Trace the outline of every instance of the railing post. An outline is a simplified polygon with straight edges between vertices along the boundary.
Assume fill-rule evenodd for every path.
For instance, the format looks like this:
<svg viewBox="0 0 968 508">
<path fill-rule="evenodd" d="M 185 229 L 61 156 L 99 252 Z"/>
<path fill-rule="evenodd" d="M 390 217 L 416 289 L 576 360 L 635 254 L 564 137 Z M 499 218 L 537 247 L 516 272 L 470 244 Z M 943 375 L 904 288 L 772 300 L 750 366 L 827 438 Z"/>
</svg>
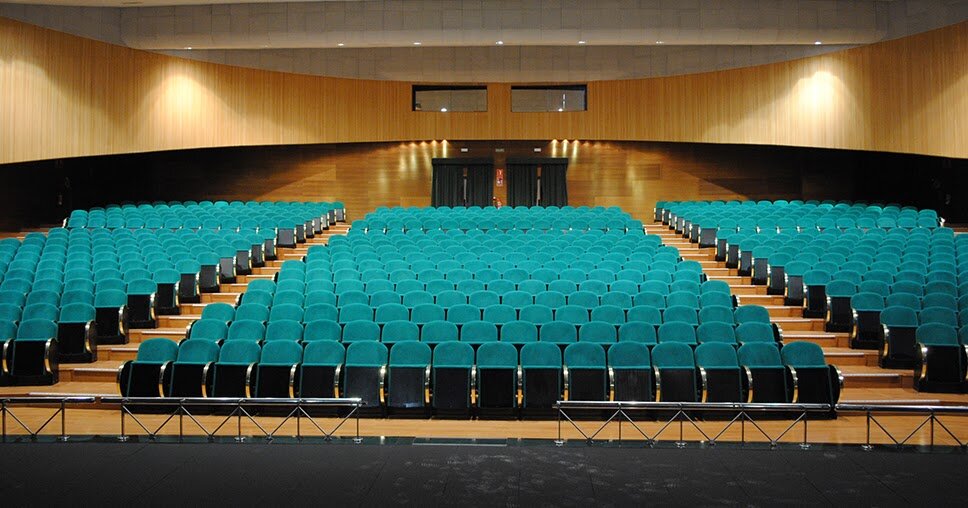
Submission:
<svg viewBox="0 0 968 508">
<path fill-rule="evenodd" d="M 935 415 L 934 410 L 931 410 L 929 418 L 930 422 L 930 447 L 933 448 L 935 441 Z"/>
<path fill-rule="evenodd" d="M 122 399 L 122 401 L 120 404 L 120 434 L 118 438 L 119 442 L 124 442 L 128 441 L 128 437 L 126 436 L 125 429 L 125 404 Z"/>
<path fill-rule="evenodd" d="M 360 410 L 362 406 L 362 401 L 358 401 L 357 404 L 355 413 L 356 425 L 356 436 L 353 441 L 357 444 L 361 444 L 363 440 L 360 435 Z"/>
<path fill-rule="evenodd" d="M 623 421 L 627 416 L 627 414 L 623 411 L 625 410 L 620 409 L 622 416 L 622 418 L 618 419 L 618 438 L 620 445 L 622 442 L 622 425 Z"/>
<path fill-rule="evenodd" d="M 806 450 L 810 448 L 810 444 L 808 442 L 808 413 L 806 409 L 802 414 L 803 420 L 803 441 L 800 446 L 801 449 Z"/>
<path fill-rule="evenodd" d="M 868 409 L 866 412 L 866 444 L 862 446 L 862 449 L 866 451 L 872 451 L 871 438 L 871 411 Z"/>
<path fill-rule="evenodd" d="M 179 441 L 182 442 L 184 438 L 183 425 L 183 419 L 185 411 L 184 410 L 184 400 L 179 400 L 178 412 L 179 414 Z"/>
<path fill-rule="evenodd" d="M 0 401 L 0 419 L 2 419 L 2 441 L 6 442 L 7 433 L 6 430 L 7 407 L 7 402 L 4 398 L 4 400 Z"/>
<path fill-rule="evenodd" d="M 242 417 L 242 400 L 238 400 L 236 408 L 237 422 L 237 435 L 235 439 L 238 442 L 244 442 L 244 439 L 242 435 L 241 425 Z"/>
<path fill-rule="evenodd" d="M 66 402 L 63 398 L 60 403 L 61 429 L 61 433 L 58 441 L 65 442 L 69 439 L 66 434 Z"/>
<path fill-rule="evenodd" d="M 557 406 L 557 438 L 555 441 L 555 445 L 559 447 L 563 445 L 562 432 L 561 427 L 562 409 L 559 403 Z"/>
</svg>

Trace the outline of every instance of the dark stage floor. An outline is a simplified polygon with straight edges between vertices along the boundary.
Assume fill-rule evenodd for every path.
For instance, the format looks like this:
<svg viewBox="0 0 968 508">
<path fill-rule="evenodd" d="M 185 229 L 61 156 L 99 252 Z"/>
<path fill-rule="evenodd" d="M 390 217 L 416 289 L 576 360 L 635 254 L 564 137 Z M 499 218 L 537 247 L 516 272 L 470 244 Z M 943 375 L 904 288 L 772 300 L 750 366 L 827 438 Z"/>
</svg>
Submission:
<svg viewBox="0 0 968 508">
<path fill-rule="evenodd" d="M 921 453 L 880 450 L 865 452 L 855 447 L 769 450 L 728 448 L 700 449 L 590 447 L 575 443 L 559 448 L 547 443 L 490 443 L 488 447 L 394 440 L 395 444 L 258 444 L 20 443 L 0 445 L 0 502 L 5 506 L 36 505 L 160 506 L 197 505 L 312 505 L 323 506 L 399 504 L 428 506 L 467 505 L 537 506 L 688 505 L 856 505 L 860 506 L 933 505 L 965 506 L 968 457 L 964 452 Z"/>
</svg>

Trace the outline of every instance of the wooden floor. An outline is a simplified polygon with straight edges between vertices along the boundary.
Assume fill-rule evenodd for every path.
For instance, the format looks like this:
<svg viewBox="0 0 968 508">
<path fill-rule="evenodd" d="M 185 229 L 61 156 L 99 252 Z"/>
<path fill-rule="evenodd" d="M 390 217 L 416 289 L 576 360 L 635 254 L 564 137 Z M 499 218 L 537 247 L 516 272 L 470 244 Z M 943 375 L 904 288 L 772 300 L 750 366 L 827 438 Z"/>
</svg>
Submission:
<svg viewBox="0 0 968 508">
<path fill-rule="evenodd" d="M 782 297 L 767 295 L 765 286 L 752 285 L 749 277 L 742 277 L 715 260 L 713 249 L 700 249 L 660 224 L 646 226 L 648 233 L 662 236 L 665 244 L 677 247 L 684 259 L 699 261 L 710 278 L 726 281 L 743 304 L 766 305 L 773 320 L 783 328 L 785 341 L 807 340 L 822 345 L 828 362 L 841 368 L 846 379 L 841 403 L 863 403 L 968 406 L 968 395 L 920 393 L 913 389 L 913 370 L 879 369 L 875 351 L 849 350 L 847 333 L 825 333 L 822 320 L 803 318 L 801 308 L 783 306 Z M 348 225 L 337 225 L 328 233 L 320 235 L 295 249 L 280 249 L 280 259 L 254 271 L 252 275 L 239 277 L 239 283 L 223 285 L 223 292 L 205 295 L 201 304 L 181 305 L 181 316 L 159 316 L 159 329 L 131 331 L 129 344 L 98 346 L 99 361 L 92 364 L 60 365 L 61 382 L 53 386 L 0 388 L 0 396 L 31 396 L 77 394 L 100 396 L 117 396 L 116 371 L 123 362 L 134 358 L 140 341 L 153 337 L 184 338 L 187 324 L 199 317 L 205 305 L 212 302 L 235 303 L 251 279 L 271 278 L 286 259 L 300 259 L 311 245 L 325 244 L 331 235 L 345 234 Z M 362 420 L 361 433 L 368 436 L 396 436 L 482 438 L 555 438 L 558 424 L 552 421 L 511 421 L 412 419 L 370 419 Z M 834 421 L 810 422 L 811 441 L 835 443 L 859 443 L 865 440 L 867 425 L 864 416 L 846 414 Z M 70 433 L 110 435 L 120 432 L 117 409 L 100 408 L 71 411 L 68 425 Z M 907 436 L 924 418 L 906 416 L 886 416 L 883 420 L 887 429 Z M 963 440 L 968 439 L 968 418 L 948 416 L 945 423 Z M 43 423 L 50 410 L 22 408 L 15 411 L 36 424 Z M 768 434 L 777 435 L 791 422 L 768 422 L 762 425 Z M 725 422 L 704 422 L 699 424 L 704 431 L 716 435 Z M 618 437 L 618 426 L 614 423 L 603 431 L 603 438 Z M 739 440 L 739 427 L 725 432 L 723 440 Z M 768 440 L 747 426 L 746 440 Z M 913 438 L 918 442 L 928 443 L 930 431 L 926 428 Z M 642 428 L 651 437 L 661 425 L 647 422 Z M 704 436 L 686 427 L 686 439 L 697 440 Z M 217 417 L 201 417 L 204 426 L 216 427 Z M 939 443 L 952 442 L 940 429 L 934 434 Z M 890 440 L 882 433 L 874 432 L 873 441 L 886 443 Z M 800 427 L 786 438 L 794 441 L 803 437 Z M 252 433 L 258 428 L 243 421 L 243 433 Z M 574 429 L 564 428 L 567 438 L 581 437 Z M 631 440 L 633 429 L 626 424 L 622 436 Z M 294 434 L 295 423 L 291 422 L 281 430 Z M 178 433 L 177 425 L 170 425 L 162 433 Z M 582 425 L 590 431 L 601 424 L 587 422 Z M 164 418 L 146 417 L 157 426 Z M 8 433 L 24 432 L 14 428 L 8 422 Z M 672 435 L 673 425 L 663 435 L 663 439 Z M 234 424 L 224 431 L 230 434 L 236 432 Z M 303 432 L 311 434 L 309 426 L 303 425 Z M 335 421 L 324 421 L 326 425 L 335 426 Z M 340 434 L 351 433 L 347 427 Z"/>
</svg>

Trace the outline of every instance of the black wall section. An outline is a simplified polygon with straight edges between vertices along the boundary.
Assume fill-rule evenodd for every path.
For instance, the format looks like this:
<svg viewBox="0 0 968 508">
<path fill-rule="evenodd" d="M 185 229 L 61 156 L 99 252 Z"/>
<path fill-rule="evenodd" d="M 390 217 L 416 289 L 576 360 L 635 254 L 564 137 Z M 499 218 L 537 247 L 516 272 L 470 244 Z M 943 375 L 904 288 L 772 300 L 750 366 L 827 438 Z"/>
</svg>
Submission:
<svg viewBox="0 0 968 508">
<path fill-rule="evenodd" d="M 61 221 L 72 208 L 86 208 L 113 202 L 146 200 L 259 199 L 344 199 L 354 218 L 377 206 L 427 206 L 430 202 L 432 153 L 420 143 L 364 143 L 360 144 L 217 148 L 53 160 L 0 166 L 0 229 L 9 230 Z M 650 199 L 723 199 L 736 194 L 753 199 L 845 199 L 898 202 L 936 210 L 950 222 L 968 224 L 968 161 L 916 155 L 767 146 L 633 142 L 582 142 L 579 150 L 546 141 L 451 141 L 449 150 L 454 153 L 458 144 L 469 149 L 468 157 L 493 158 L 495 167 L 504 168 L 510 159 L 532 157 L 534 147 L 542 147 L 545 153 L 567 155 L 570 205 L 616 204 L 631 209 L 635 203 L 643 207 L 635 213 L 643 219 L 651 209 Z M 507 186 L 492 189 L 506 204 Z M 677 183 L 682 175 L 692 178 L 690 189 Z M 643 154 L 658 164 L 641 162 Z M 615 203 L 614 195 L 624 196 L 625 202 Z"/>
</svg>

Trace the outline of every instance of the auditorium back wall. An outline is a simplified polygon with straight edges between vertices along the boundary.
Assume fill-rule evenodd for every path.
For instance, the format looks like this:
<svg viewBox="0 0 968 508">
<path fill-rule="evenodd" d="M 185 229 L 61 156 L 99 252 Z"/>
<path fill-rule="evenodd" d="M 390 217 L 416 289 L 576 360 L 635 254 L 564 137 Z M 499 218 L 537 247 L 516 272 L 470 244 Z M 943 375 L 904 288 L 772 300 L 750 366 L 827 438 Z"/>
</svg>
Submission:
<svg viewBox="0 0 968 508">
<path fill-rule="evenodd" d="M 650 79 L 588 83 L 588 111 L 559 113 L 510 113 L 510 83 L 488 83 L 488 111 L 480 113 L 411 112 L 411 83 L 339 79 L 270 72 L 186 60 L 107 44 L 0 18 L 0 164 L 81 156 L 212 147 L 435 140 L 505 140 L 554 139 L 659 141 L 817 147 L 924 154 L 968 158 L 968 22 L 897 40 L 789 62 L 702 74 Z"/>
<path fill-rule="evenodd" d="M 380 206 L 429 206 L 433 157 L 493 157 L 497 168 L 504 168 L 507 157 L 567 157 L 570 204 L 577 206 L 621 206 L 637 218 L 648 220 L 656 200 L 717 199 L 855 199 L 894 201 L 937 209 L 946 217 L 968 221 L 968 195 L 957 190 L 968 185 L 968 161 L 925 156 L 807 148 L 715 144 L 557 140 L 553 141 L 447 141 L 215 148 L 18 163 L 2 167 L 7 185 L 0 186 L 0 230 L 62 220 L 70 210 L 130 200 L 342 200 L 354 219 Z M 495 195 L 505 203 L 506 187 L 495 187 Z M 944 192 L 953 195 L 951 202 L 945 205 Z"/>
</svg>

